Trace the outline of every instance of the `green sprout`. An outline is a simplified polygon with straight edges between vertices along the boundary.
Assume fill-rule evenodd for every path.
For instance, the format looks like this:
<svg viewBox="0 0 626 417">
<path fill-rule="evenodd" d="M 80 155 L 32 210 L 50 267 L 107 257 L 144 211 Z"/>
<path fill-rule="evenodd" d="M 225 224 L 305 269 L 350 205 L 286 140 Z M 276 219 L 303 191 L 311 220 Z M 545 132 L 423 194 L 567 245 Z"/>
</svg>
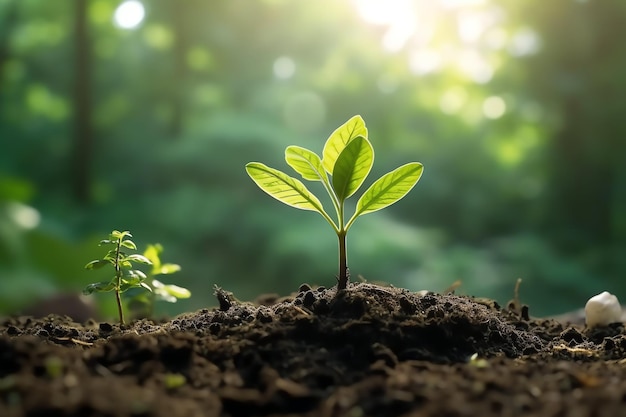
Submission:
<svg viewBox="0 0 626 417">
<path fill-rule="evenodd" d="M 287 147 L 285 153 L 286 162 L 307 181 L 320 181 L 330 197 L 336 213 L 336 221 L 331 218 L 318 198 L 310 192 L 302 182 L 280 171 L 258 162 L 251 162 L 246 165 L 246 172 L 258 186 L 269 195 L 289 206 L 304 210 L 316 211 L 331 225 L 339 240 L 339 262 L 338 289 L 345 289 L 349 281 L 349 271 L 347 265 L 346 240 L 347 232 L 358 217 L 388 207 L 403 198 L 414 186 L 422 175 L 423 167 L 421 163 L 413 162 L 403 165 L 379 178 L 363 193 L 357 202 L 353 215 L 346 222 L 345 209 L 345 201 L 360 188 L 372 168 L 374 157 L 373 148 L 367 137 L 368 132 L 362 117 L 357 115 L 353 117 L 333 132 L 324 145 L 322 158 L 310 150 L 296 146 Z"/>
<path fill-rule="evenodd" d="M 111 265 L 114 269 L 115 273 L 112 280 L 89 284 L 82 292 L 87 295 L 97 292 L 104 292 L 113 291 L 115 292 L 120 324 L 124 324 L 124 317 L 120 294 L 132 288 L 143 288 L 149 291 L 153 291 L 144 281 L 147 277 L 142 271 L 133 269 L 133 262 L 151 265 L 151 261 L 143 255 L 137 254 L 126 254 L 122 249 L 136 250 L 136 246 L 134 242 L 128 239 L 133 236 L 127 231 L 122 232 L 115 230 L 110 234 L 109 239 L 102 240 L 98 245 L 112 245 L 114 248 L 108 251 L 106 255 L 101 259 L 95 260 L 88 263 L 84 268 L 92 270 L 98 269 L 107 265 Z"/>
<path fill-rule="evenodd" d="M 190 297 L 191 293 L 188 289 L 175 285 L 168 285 L 155 278 L 157 275 L 167 275 L 175 273 L 181 270 L 180 265 L 171 263 L 161 263 L 160 255 L 163 251 L 163 246 L 160 244 L 149 244 L 143 254 L 152 263 L 151 270 L 146 273 L 147 277 L 144 282 L 151 288 L 150 292 L 142 292 L 131 299 L 147 306 L 147 316 L 152 317 L 154 310 L 154 306 L 157 301 L 163 301 L 171 303 L 175 303 L 179 299 L 185 299 Z"/>
</svg>

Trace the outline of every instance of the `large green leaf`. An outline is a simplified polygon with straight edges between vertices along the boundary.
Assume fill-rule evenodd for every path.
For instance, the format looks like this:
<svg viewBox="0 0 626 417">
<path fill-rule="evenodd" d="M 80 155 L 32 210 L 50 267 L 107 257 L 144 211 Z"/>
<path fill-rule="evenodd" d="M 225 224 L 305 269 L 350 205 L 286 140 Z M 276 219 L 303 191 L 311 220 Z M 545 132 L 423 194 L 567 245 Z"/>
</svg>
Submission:
<svg viewBox="0 0 626 417">
<path fill-rule="evenodd" d="M 357 137 L 361 136 L 367 139 L 367 129 L 364 121 L 361 116 L 357 115 L 351 118 L 331 134 L 325 143 L 322 156 L 323 156 L 323 165 L 327 172 L 332 174 L 337 158 L 349 142 Z"/>
<path fill-rule="evenodd" d="M 348 225 L 351 225 L 358 216 L 373 212 L 389 206 L 393 204 L 402 198 L 411 190 L 421 177 L 423 170 L 422 164 L 417 162 L 413 162 L 402 166 L 386 174 L 373 183 L 364 193 L 358 201 L 356 210 Z"/>
<path fill-rule="evenodd" d="M 328 182 L 327 176 L 320 158 L 316 153 L 304 148 L 296 146 L 288 146 L 285 151 L 285 158 L 287 163 L 306 180 Z"/>
<path fill-rule="evenodd" d="M 321 203 L 304 185 L 301 181 L 297 180 L 278 170 L 269 167 L 259 162 L 251 162 L 246 165 L 246 171 L 251 178 L 261 189 L 274 198 L 290 206 L 305 210 L 317 211 L 321 214 L 325 213 Z"/>
<path fill-rule="evenodd" d="M 333 188 L 339 200 L 343 201 L 355 193 L 362 184 L 371 170 L 374 159 L 374 152 L 372 146 L 368 140 L 360 136 L 351 141 L 343 150 L 339 155 L 335 164 L 332 174 Z"/>
</svg>

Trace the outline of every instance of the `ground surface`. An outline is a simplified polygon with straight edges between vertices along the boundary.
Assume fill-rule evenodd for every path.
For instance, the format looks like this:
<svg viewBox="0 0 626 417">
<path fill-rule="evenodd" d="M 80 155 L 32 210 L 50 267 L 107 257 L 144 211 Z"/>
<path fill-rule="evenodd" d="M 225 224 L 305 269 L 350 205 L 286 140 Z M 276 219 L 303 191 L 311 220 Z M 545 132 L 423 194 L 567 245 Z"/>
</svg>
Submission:
<svg viewBox="0 0 626 417">
<path fill-rule="evenodd" d="M 452 295 L 420 295 L 399 289 L 358 283 L 337 294 L 334 289 L 311 289 L 305 284 L 295 296 L 276 301 L 266 297 L 260 304 L 230 302 L 223 293 L 221 309 L 203 310 L 159 324 L 141 320 L 121 328 L 115 324 L 90 322 L 81 325 L 54 315 L 38 321 L 27 317 L 7 319 L 0 323 L 0 416 L 296 416 L 571 416 L 618 416 L 626 410 L 626 336 L 622 324 L 592 331 L 551 320 L 531 320 L 519 309 L 502 309 L 493 302 Z"/>
</svg>

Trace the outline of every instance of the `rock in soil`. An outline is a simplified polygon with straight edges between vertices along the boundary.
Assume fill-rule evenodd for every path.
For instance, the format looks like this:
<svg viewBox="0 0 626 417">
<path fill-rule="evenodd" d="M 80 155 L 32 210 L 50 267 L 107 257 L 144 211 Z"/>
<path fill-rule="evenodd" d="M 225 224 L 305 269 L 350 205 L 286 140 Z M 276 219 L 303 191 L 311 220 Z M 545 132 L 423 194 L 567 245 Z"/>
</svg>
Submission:
<svg viewBox="0 0 626 417">
<path fill-rule="evenodd" d="M 63 316 L 7 318 L 0 323 L 0 416 L 188 416 L 465 416 L 618 416 L 626 409 L 626 338 L 621 322 L 597 330 L 552 319 L 534 319 L 500 307 L 491 300 L 452 295 L 418 294 L 401 289 L 358 283 L 342 291 L 302 285 L 290 298 L 265 297 L 260 304 L 235 302 L 226 309 L 202 310 L 161 323 L 140 320 L 126 326 L 90 321 L 80 325 Z"/>
</svg>

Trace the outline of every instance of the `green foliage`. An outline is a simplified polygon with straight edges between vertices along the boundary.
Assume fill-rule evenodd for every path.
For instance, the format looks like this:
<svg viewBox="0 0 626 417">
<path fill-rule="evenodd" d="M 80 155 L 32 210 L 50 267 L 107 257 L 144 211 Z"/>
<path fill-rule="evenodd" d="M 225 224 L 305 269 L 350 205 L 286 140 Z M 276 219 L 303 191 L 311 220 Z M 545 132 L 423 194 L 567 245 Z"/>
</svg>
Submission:
<svg viewBox="0 0 626 417">
<path fill-rule="evenodd" d="M 336 212 L 336 221 L 327 213 L 319 199 L 309 191 L 301 181 L 275 169 L 258 162 L 251 162 L 246 165 L 246 172 L 258 186 L 269 195 L 286 204 L 299 209 L 317 211 L 333 228 L 339 239 L 339 266 L 338 289 L 346 288 L 348 280 L 346 245 L 346 234 L 354 222 L 359 216 L 385 208 L 400 200 L 411 190 L 421 177 L 423 166 L 417 162 L 408 163 L 386 174 L 373 183 L 357 201 L 356 210 L 349 220 L 345 221 L 345 201 L 360 188 L 372 168 L 374 159 L 374 150 L 367 137 L 368 132 L 363 119 L 358 115 L 353 117 L 333 132 L 327 140 L 323 149 L 323 160 L 315 153 L 304 148 L 293 146 L 286 147 L 285 158 L 288 164 L 305 179 L 311 181 L 320 181 L 329 195 Z M 329 174 L 333 182 L 328 179 Z"/>
<path fill-rule="evenodd" d="M 151 265 L 152 263 L 146 256 L 138 254 L 126 254 L 121 248 L 136 250 L 136 246 L 134 242 L 128 239 L 133 236 L 127 231 L 122 232 L 115 230 L 110 234 L 109 239 L 102 240 L 99 244 L 100 246 L 105 245 L 113 246 L 102 259 L 93 260 L 84 267 L 90 270 L 99 269 L 108 265 L 113 266 L 115 273 L 113 277 L 110 281 L 105 281 L 89 284 L 82 292 L 87 295 L 97 292 L 115 291 L 120 323 L 124 325 L 124 317 L 120 294 L 132 288 L 143 288 L 149 291 L 152 291 L 151 287 L 144 282 L 147 277 L 142 271 L 133 269 L 133 262 Z"/>
<path fill-rule="evenodd" d="M 154 304 L 159 301 L 174 303 L 179 299 L 185 299 L 191 297 L 191 292 L 186 288 L 175 285 L 165 284 L 154 277 L 160 275 L 167 275 L 175 273 L 181 270 L 180 265 L 171 263 L 162 263 L 160 256 L 163 250 L 162 244 L 149 244 L 144 252 L 143 256 L 151 262 L 152 266 L 150 271 L 146 274 L 146 278 L 143 283 L 152 289 L 149 293 L 143 292 L 138 294 L 131 298 L 131 302 L 135 301 L 143 304 L 146 308 L 148 317 L 152 316 L 154 311 Z"/>
</svg>

